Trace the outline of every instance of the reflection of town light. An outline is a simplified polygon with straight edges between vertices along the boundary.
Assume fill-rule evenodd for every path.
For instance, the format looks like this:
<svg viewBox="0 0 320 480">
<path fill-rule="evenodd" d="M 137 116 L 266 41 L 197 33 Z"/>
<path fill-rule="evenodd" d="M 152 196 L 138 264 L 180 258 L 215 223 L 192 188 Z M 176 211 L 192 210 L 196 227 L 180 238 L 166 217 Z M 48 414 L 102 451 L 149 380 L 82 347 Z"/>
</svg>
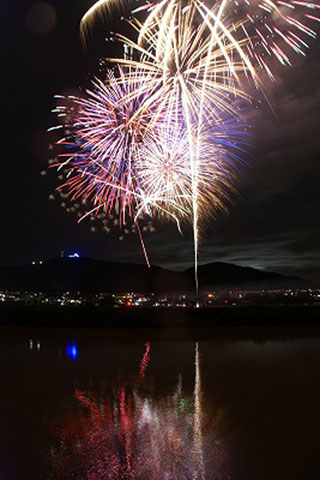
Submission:
<svg viewBox="0 0 320 480">
<path fill-rule="evenodd" d="M 39 341 L 37 344 L 37 350 L 39 351 L 41 346 Z"/>
<path fill-rule="evenodd" d="M 32 350 L 33 350 L 33 341 L 31 338 L 29 341 L 29 349 Z"/>
<path fill-rule="evenodd" d="M 68 357 L 74 359 L 72 360 L 76 360 L 78 355 L 78 350 L 76 345 L 67 345 L 67 355 Z"/>
<path fill-rule="evenodd" d="M 68 258 L 80 258 L 80 255 L 78 253 L 75 253 L 68 255 Z"/>
</svg>

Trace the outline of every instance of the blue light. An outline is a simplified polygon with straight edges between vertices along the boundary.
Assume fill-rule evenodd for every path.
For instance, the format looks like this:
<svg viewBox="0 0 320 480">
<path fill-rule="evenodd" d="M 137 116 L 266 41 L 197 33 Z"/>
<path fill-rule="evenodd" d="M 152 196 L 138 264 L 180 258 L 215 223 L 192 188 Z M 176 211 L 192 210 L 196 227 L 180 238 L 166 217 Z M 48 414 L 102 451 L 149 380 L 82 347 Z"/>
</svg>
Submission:
<svg viewBox="0 0 320 480">
<path fill-rule="evenodd" d="M 76 345 L 67 345 L 67 355 L 68 357 L 74 359 L 72 360 L 76 360 L 78 355 L 78 350 Z"/>
<path fill-rule="evenodd" d="M 68 255 L 68 258 L 80 258 L 80 255 L 78 253 L 75 253 Z"/>
</svg>

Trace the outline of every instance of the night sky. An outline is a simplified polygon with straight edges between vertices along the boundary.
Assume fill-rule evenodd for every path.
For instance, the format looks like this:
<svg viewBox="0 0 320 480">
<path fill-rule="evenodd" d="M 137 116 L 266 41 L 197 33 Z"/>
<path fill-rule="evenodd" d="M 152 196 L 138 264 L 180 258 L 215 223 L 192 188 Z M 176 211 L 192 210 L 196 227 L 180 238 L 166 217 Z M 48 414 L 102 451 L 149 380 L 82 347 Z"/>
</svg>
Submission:
<svg viewBox="0 0 320 480">
<path fill-rule="evenodd" d="M 61 199 L 53 192 L 58 184 L 54 171 L 43 175 L 52 151 L 49 146 L 55 139 L 45 131 L 58 122 L 50 111 L 55 105 L 53 94 L 77 92 L 80 86 L 89 85 L 90 73 L 97 73 L 99 57 L 114 55 L 118 47 L 104 39 L 109 31 L 123 28 L 123 21 L 113 25 L 101 22 L 93 31 L 84 50 L 79 37 L 79 20 L 94 0 L 58 0 L 40 4 L 30 0 L 2 0 L 0 8 L 1 32 L 1 162 L 1 197 L 0 206 L 2 229 L 0 240 L 0 264 L 14 265 L 57 256 L 61 250 L 68 252 L 78 251 L 85 256 L 99 259 L 134 262 L 144 262 L 137 236 L 130 235 L 119 241 L 120 232 L 115 229 L 109 234 L 104 233 L 97 222 L 95 233 L 91 231 L 92 224 L 87 221 L 77 224 L 75 217 L 60 207 Z M 247 163 L 239 172 L 239 199 L 230 208 L 229 216 L 221 216 L 203 229 L 200 247 L 200 263 L 222 261 L 320 280 L 320 231 L 319 227 L 320 135 L 319 107 L 320 103 L 320 40 L 311 44 L 308 58 L 294 57 L 295 68 L 279 68 L 277 81 L 264 88 L 275 113 L 266 104 L 250 114 L 250 121 L 254 125 Z M 144 235 L 151 262 L 165 267 L 183 269 L 192 265 L 193 249 L 191 230 L 185 227 L 183 238 L 174 228 L 163 223 L 155 223 L 156 233 Z M 56 202 L 49 199 L 50 193 L 56 195 Z"/>
</svg>

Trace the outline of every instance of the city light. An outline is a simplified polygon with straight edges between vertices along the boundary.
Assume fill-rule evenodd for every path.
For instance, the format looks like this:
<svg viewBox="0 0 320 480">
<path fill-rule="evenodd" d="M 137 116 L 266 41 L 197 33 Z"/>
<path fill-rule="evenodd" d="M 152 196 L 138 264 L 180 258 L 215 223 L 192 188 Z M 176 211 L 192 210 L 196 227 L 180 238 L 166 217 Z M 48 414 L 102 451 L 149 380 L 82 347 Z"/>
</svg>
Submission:
<svg viewBox="0 0 320 480">
<path fill-rule="evenodd" d="M 78 356 L 78 349 L 76 345 L 74 344 L 69 344 L 71 345 L 67 345 L 67 356 L 73 360 L 76 360 Z"/>
</svg>

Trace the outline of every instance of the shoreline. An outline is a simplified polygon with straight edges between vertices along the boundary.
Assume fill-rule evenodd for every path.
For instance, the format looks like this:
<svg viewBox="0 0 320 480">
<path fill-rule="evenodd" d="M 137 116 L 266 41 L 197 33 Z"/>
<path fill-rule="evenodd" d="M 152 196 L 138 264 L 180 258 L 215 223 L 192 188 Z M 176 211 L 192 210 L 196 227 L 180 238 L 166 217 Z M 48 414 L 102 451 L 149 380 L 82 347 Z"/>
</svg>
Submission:
<svg viewBox="0 0 320 480">
<path fill-rule="evenodd" d="M 38 306 L 7 304 L 0 304 L 0 326 L 24 326 L 98 328 L 194 328 L 264 326 L 302 326 L 309 325 L 320 326 L 320 306 L 286 305 L 226 306 L 218 306 L 207 308 L 145 307 L 82 307 Z"/>
</svg>

